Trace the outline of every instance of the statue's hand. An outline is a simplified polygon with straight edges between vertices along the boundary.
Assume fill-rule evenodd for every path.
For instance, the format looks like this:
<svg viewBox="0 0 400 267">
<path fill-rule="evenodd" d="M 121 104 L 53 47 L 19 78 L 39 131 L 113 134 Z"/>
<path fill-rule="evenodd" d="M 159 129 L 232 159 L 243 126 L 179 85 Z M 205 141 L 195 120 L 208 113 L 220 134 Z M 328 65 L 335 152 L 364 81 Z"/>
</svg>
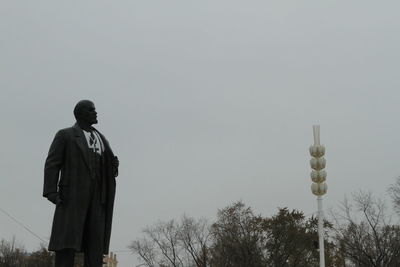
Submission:
<svg viewBox="0 0 400 267">
<path fill-rule="evenodd" d="M 112 160 L 112 165 L 113 169 L 114 177 L 117 177 L 118 175 L 119 160 L 117 156 L 114 156 Z"/>
<path fill-rule="evenodd" d="M 63 203 L 62 199 L 60 198 L 59 193 L 50 193 L 49 195 L 48 193 L 47 199 L 51 202 L 57 206 L 61 206 Z"/>
<path fill-rule="evenodd" d="M 117 156 L 114 156 L 113 161 L 112 163 L 114 167 L 118 168 L 119 166 L 119 160 Z"/>
</svg>

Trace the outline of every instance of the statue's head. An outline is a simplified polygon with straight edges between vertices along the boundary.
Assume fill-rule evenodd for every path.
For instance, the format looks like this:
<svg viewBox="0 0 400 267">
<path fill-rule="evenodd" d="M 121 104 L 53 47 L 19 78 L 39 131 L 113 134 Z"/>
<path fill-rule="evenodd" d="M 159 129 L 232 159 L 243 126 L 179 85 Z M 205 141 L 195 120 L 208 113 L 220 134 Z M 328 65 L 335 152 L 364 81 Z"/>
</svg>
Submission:
<svg viewBox="0 0 400 267">
<path fill-rule="evenodd" d="M 74 109 L 74 115 L 76 119 L 79 123 L 83 123 L 89 125 L 97 124 L 98 122 L 97 118 L 97 114 L 94 103 L 92 101 L 88 100 L 80 100 L 76 105 Z"/>
</svg>

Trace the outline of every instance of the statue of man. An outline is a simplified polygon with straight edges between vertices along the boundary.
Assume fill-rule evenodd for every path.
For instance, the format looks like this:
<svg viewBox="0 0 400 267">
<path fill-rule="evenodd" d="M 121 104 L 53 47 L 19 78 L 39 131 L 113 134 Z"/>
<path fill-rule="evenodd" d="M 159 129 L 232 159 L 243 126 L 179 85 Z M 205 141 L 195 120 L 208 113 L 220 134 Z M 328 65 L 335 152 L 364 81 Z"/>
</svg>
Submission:
<svg viewBox="0 0 400 267">
<path fill-rule="evenodd" d="M 94 103 L 88 100 L 82 100 L 77 103 L 74 110 L 76 121 L 75 125 L 58 131 L 50 147 L 44 169 L 44 185 L 43 196 L 56 205 L 49 246 L 49 251 L 55 251 L 55 267 L 73 267 L 74 263 L 75 252 L 84 252 L 85 267 L 102 267 L 103 254 L 108 254 L 115 193 L 115 178 L 118 174 L 119 160 L 114 155 L 108 142 L 102 134 L 91 125 L 97 124 L 97 114 Z"/>
</svg>

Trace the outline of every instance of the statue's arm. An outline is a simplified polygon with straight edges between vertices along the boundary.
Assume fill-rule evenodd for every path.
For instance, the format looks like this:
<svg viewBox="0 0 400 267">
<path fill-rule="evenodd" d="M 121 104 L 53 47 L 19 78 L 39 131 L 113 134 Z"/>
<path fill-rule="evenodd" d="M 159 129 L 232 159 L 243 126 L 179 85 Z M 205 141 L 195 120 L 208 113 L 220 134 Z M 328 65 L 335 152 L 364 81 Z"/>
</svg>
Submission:
<svg viewBox="0 0 400 267">
<path fill-rule="evenodd" d="M 119 164 L 119 160 L 117 156 L 115 156 L 108 141 L 103 134 L 96 130 L 99 133 L 103 143 L 108 150 L 109 150 L 110 154 L 111 166 L 114 177 L 117 177 L 119 173 L 118 172 Z"/>
<path fill-rule="evenodd" d="M 60 170 L 64 162 L 65 149 L 66 145 L 66 138 L 64 133 L 61 129 L 55 136 L 53 141 L 51 145 L 45 162 L 44 173 L 44 181 L 43 196 L 49 198 L 49 200 L 57 195 L 58 188 L 58 182 L 59 178 Z"/>
</svg>

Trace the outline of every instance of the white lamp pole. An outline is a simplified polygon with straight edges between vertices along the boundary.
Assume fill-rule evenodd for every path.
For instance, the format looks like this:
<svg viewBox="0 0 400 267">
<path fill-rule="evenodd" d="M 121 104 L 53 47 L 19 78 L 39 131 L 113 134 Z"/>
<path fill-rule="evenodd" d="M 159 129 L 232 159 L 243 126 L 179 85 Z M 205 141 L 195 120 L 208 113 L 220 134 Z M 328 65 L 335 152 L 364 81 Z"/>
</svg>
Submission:
<svg viewBox="0 0 400 267">
<path fill-rule="evenodd" d="M 311 186 L 311 190 L 313 194 L 317 196 L 318 208 L 318 225 L 319 245 L 320 263 L 320 267 L 325 267 L 324 246 L 324 241 L 323 218 L 322 197 L 327 191 L 327 184 L 325 183 L 327 174 L 324 169 L 326 165 L 326 161 L 324 157 L 325 153 L 325 147 L 320 144 L 320 125 L 314 125 L 313 127 L 314 143 L 309 150 L 312 157 L 310 161 L 311 168 L 313 169 L 311 173 L 311 178 L 313 182 Z"/>
</svg>

